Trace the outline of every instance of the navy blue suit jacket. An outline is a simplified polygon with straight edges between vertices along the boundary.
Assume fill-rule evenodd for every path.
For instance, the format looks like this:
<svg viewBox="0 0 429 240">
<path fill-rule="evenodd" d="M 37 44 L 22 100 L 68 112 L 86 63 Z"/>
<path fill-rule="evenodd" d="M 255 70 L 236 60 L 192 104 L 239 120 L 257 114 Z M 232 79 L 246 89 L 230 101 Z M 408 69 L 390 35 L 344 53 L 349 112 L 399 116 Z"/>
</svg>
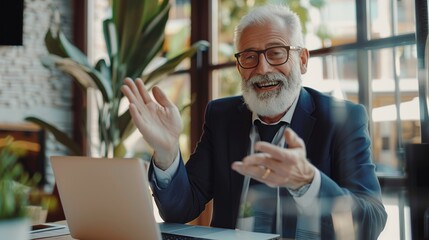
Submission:
<svg viewBox="0 0 429 240">
<path fill-rule="evenodd" d="M 384 227 L 387 217 L 381 201 L 381 190 L 371 159 L 371 143 L 368 131 L 368 118 L 364 107 L 347 101 L 338 100 L 309 88 L 302 88 L 298 102 L 290 126 L 305 142 L 308 160 L 321 171 L 321 185 L 319 197 L 329 201 L 323 201 L 322 209 L 326 211 L 332 208 L 333 199 L 340 196 L 351 196 L 355 203 L 353 211 L 353 218 L 356 225 L 359 239 L 376 239 Z M 235 161 L 240 161 L 246 156 L 248 149 L 252 115 L 245 105 L 242 97 L 238 96 L 211 101 L 207 106 L 203 134 L 194 152 L 185 166 L 181 160 L 178 171 L 166 189 L 158 189 L 155 179 L 151 178 L 153 193 L 161 215 L 165 221 L 186 223 L 194 219 L 204 210 L 206 203 L 213 199 L 213 209 L 211 225 L 216 227 L 235 228 L 237 219 L 241 191 L 244 177 L 231 169 L 231 164 Z M 322 239 L 334 239 L 335 234 L 331 216 L 327 215 L 322 217 L 321 226 L 321 233 Z M 292 229 L 287 237 L 293 237 L 296 224 L 293 220 L 288 226 Z M 283 191 L 284 197 L 290 197 L 287 191 Z M 149 176 L 153 175 L 151 166 Z"/>
</svg>

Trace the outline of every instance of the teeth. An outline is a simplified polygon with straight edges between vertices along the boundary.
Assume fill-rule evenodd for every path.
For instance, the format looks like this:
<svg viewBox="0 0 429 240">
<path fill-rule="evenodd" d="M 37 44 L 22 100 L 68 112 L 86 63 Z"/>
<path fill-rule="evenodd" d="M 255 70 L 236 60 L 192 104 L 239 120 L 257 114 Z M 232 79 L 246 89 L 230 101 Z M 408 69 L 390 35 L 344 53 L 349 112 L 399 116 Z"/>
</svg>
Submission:
<svg viewBox="0 0 429 240">
<path fill-rule="evenodd" d="M 260 88 L 275 86 L 276 86 L 280 83 L 277 81 L 265 81 L 267 82 L 263 82 L 255 83 L 256 86 Z"/>
</svg>

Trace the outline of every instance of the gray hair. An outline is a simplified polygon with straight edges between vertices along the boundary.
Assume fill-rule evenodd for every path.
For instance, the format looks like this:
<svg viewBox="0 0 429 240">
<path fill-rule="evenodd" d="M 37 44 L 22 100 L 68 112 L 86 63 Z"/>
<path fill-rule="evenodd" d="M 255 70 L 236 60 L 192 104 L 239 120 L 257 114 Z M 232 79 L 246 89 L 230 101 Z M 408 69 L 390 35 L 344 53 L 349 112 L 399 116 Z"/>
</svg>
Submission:
<svg viewBox="0 0 429 240">
<path fill-rule="evenodd" d="M 255 8 L 242 18 L 237 26 L 236 26 L 234 34 L 234 44 L 236 49 L 238 49 L 238 44 L 240 40 L 242 33 L 246 28 L 250 26 L 262 24 L 273 23 L 280 21 L 284 23 L 286 27 L 285 31 L 288 31 L 290 37 L 289 39 L 291 44 L 296 45 L 303 47 L 304 44 L 301 25 L 300 20 L 296 13 L 292 11 L 287 7 L 283 5 L 279 5 L 269 4 L 271 5 L 266 5 Z"/>
</svg>

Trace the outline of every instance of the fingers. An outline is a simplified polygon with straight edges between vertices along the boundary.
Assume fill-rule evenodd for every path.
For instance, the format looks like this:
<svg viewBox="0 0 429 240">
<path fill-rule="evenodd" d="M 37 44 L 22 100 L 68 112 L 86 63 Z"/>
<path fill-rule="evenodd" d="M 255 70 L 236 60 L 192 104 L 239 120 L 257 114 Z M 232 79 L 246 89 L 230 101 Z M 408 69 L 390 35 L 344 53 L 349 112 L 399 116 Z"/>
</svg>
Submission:
<svg viewBox="0 0 429 240">
<path fill-rule="evenodd" d="M 257 142 L 255 145 L 255 151 L 267 153 L 271 155 L 275 159 L 281 159 L 284 161 L 286 161 L 295 157 L 296 157 L 297 151 L 288 151 L 291 150 L 301 150 L 298 152 L 305 155 L 305 144 L 303 140 L 291 129 L 287 128 L 284 133 L 285 140 L 287 144 L 287 151 L 285 148 L 277 146 L 267 142 Z"/>
<path fill-rule="evenodd" d="M 130 103 L 130 104 L 134 104 L 143 105 L 143 101 L 138 92 L 137 86 L 135 84 L 130 78 L 126 78 L 124 81 L 124 85 L 121 87 L 121 91 L 127 98 Z"/>
<path fill-rule="evenodd" d="M 167 97 L 164 93 L 158 86 L 154 86 L 152 91 L 155 99 L 158 103 L 164 107 L 171 107 L 175 106 Z"/>
<path fill-rule="evenodd" d="M 143 106 L 152 102 L 153 101 L 142 80 L 139 78 L 136 79 L 135 82 L 129 78 L 124 79 L 124 86 L 121 87 L 121 90 L 125 96 L 129 99 L 130 103 L 135 104 L 137 108 L 141 108 Z M 158 86 L 154 86 L 152 91 L 155 99 L 158 103 L 164 107 L 170 107 L 175 106 L 166 96 L 162 90 Z"/>
<path fill-rule="evenodd" d="M 284 133 L 285 140 L 288 146 L 288 148 L 304 148 L 305 150 L 305 144 L 303 140 L 290 128 L 286 128 L 285 132 Z"/>
<path fill-rule="evenodd" d="M 244 165 L 245 170 L 250 170 L 253 174 L 252 176 L 259 178 L 262 178 L 263 175 L 259 174 L 262 172 L 265 174 L 266 169 L 271 169 L 270 175 L 274 175 L 279 174 L 282 170 L 283 166 L 282 165 L 282 161 L 273 157 L 271 154 L 267 153 L 258 153 L 256 154 L 250 155 L 246 157 L 241 161 Z"/>
<path fill-rule="evenodd" d="M 251 164 L 244 160 L 243 161 L 239 161 L 235 162 L 231 165 L 232 169 L 243 175 L 245 175 L 264 183 L 271 187 L 279 186 L 280 184 L 284 183 L 284 182 L 286 178 L 283 176 L 279 174 L 278 169 L 267 167 L 262 166 L 264 165 L 256 164 Z"/>
<path fill-rule="evenodd" d="M 267 142 L 257 142 L 255 145 L 255 149 L 258 153 L 247 156 L 240 162 L 234 163 L 232 166 L 233 169 L 241 174 L 246 175 L 265 183 L 270 186 L 293 186 L 301 184 L 300 179 L 301 173 L 305 172 L 305 168 L 307 161 L 304 141 L 291 129 L 286 129 L 284 134 L 285 140 L 287 143 L 287 148 L 280 147 Z M 299 177 L 295 177 L 296 174 Z"/>
<path fill-rule="evenodd" d="M 121 92 L 126 96 L 129 102 L 129 110 L 133 121 L 137 128 L 142 132 L 143 132 L 146 127 L 147 123 L 147 118 L 143 117 L 148 115 L 149 108 L 145 105 L 153 101 L 145 88 L 142 80 L 137 78 L 135 82 L 130 78 L 124 79 L 124 84 L 121 88 Z"/>
<path fill-rule="evenodd" d="M 130 103 L 129 108 L 129 109 L 132 119 L 133 122 L 140 131 L 145 128 L 146 124 L 145 125 L 145 120 L 140 113 L 136 106 L 132 103 Z"/>
<path fill-rule="evenodd" d="M 141 106 L 148 103 L 152 102 L 152 100 L 144 85 L 143 81 L 140 79 L 136 79 L 135 83 L 132 79 L 128 78 L 124 78 L 124 84 L 121 88 L 122 93 L 127 97 L 130 102 Z"/>
<path fill-rule="evenodd" d="M 303 140 L 290 128 L 286 128 L 284 132 L 285 141 L 286 141 L 288 148 L 305 148 L 305 144 Z M 268 151 L 272 151 L 278 147 L 274 145 L 266 142 L 258 142 L 255 146 L 255 150 L 264 152 Z"/>
<path fill-rule="evenodd" d="M 143 79 L 137 78 L 135 83 L 137 87 L 141 97 L 145 104 L 151 103 L 152 99 L 149 94 L 145 87 L 143 81 L 141 80 Z"/>
<path fill-rule="evenodd" d="M 124 85 L 122 85 L 120 89 L 123 94 L 127 97 L 130 102 L 134 99 L 135 99 L 134 95 L 131 89 L 133 87 L 129 86 L 134 84 L 131 79 L 127 78 L 125 79 L 124 80 Z"/>
<path fill-rule="evenodd" d="M 242 161 L 246 166 L 256 166 L 260 167 L 261 165 L 265 170 L 265 168 L 269 168 L 273 169 L 281 162 L 273 157 L 271 154 L 267 153 L 255 153 L 257 154 L 250 155 L 244 158 Z"/>
<path fill-rule="evenodd" d="M 261 165 L 247 163 L 249 162 L 241 161 L 239 161 L 235 162 L 231 165 L 232 169 L 243 175 L 246 175 L 251 177 L 254 179 L 261 181 L 268 180 L 268 179 L 272 173 L 272 169 L 271 171 L 270 169 L 268 173 L 266 168 Z"/>
</svg>

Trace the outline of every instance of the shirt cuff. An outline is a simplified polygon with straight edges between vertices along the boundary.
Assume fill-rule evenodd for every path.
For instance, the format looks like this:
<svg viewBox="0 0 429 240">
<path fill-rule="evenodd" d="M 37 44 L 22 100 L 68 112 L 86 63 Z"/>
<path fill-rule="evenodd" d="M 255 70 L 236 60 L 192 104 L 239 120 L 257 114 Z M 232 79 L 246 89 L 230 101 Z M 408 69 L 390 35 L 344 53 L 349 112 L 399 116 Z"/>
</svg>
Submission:
<svg viewBox="0 0 429 240">
<path fill-rule="evenodd" d="M 320 190 L 321 182 L 321 177 L 320 172 L 316 167 L 315 170 L 315 174 L 312 182 L 309 188 L 308 189 L 302 196 L 298 197 L 294 197 L 295 202 L 297 203 L 298 207 L 300 210 L 304 210 L 310 206 L 315 203 L 319 194 Z"/>
<path fill-rule="evenodd" d="M 170 167 L 165 170 L 165 171 L 159 168 L 154 164 L 153 163 L 154 171 L 154 175 L 153 177 L 156 182 L 156 184 L 160 189 L 164 189 L 167 188 L 176 172 L 179 166 L 180 156 L 180 151 L 178 151 L 177 155 Z"/>
</svg>

